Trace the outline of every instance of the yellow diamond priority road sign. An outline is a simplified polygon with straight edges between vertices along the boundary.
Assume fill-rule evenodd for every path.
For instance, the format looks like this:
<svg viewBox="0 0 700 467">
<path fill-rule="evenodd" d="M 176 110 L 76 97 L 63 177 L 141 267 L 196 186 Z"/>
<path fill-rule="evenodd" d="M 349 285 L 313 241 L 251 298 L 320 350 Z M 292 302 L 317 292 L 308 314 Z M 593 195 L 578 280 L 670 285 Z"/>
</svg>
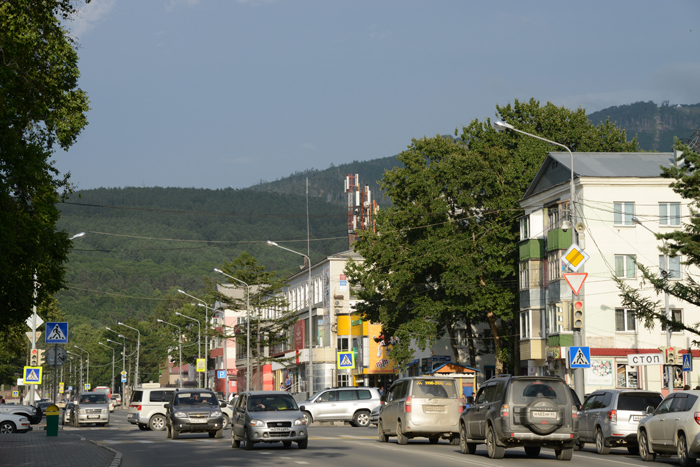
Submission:
<svg viewBox="0 0 700 467">
<path fill-rule="evenodd" d="M 573 272 L 577 272 L 580 268 L 589 258 L 589 256 L 582 248 L 575 244 L 572 244 L 562 257 L 561 261 L 569 267 Z"/>
</svg>

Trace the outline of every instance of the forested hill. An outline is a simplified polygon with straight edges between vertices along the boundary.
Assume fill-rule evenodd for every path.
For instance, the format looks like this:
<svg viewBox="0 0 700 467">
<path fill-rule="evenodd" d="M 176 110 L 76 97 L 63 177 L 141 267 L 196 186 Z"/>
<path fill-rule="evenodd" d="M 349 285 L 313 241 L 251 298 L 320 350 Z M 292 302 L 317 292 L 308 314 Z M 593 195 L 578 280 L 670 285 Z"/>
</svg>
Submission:
<svg viewBox="0 0 700 467">
<path fill-rule="evenodd" d="M 682 139 L 688 139 L 700 129 L 700 104 L 686 105 L 672 105 L 664 101 L 660 106 L 651 101 L 610 107 L 588 115 L 589 121 L 595 125 L 608 119 L 617 126 L 626 130 L 628 140 L 637 135 L 640 149 L 647 151 L 671 151 L 675 137 Z"/>
<path fill-rule="evenodd" d="M 204 288 L 203 276 L 215 276 L 212 270 L 246 250 L 270 269 L 281 271 L 284 278 L 297 269 L 303 261 L 301 257 L 267 245 L 266 240 L 272 240 L 297 251 L 306 252 L 306 200 L 302 196 L 233 189 L 214 190 L 185 188 L 114 188 L 79 191 L 59 206 L 62 214 L 58 227 L 71 235 L 85 231 L 88 235 L 74 240 L 74 249 L 66 266 L 69 288 L 58 295 L 61 308 L 72 320 L 86 320 L 96 324 L 114 323 L 117 319 L 140 318 L 150 315 L 163 297 L 178 288 L 194 292 Z M 309 198 L 312 261 L 316 262 L 326 255 L 347 250 L 347 211 L 344 207 L 315 198 Z"/>
</svg>

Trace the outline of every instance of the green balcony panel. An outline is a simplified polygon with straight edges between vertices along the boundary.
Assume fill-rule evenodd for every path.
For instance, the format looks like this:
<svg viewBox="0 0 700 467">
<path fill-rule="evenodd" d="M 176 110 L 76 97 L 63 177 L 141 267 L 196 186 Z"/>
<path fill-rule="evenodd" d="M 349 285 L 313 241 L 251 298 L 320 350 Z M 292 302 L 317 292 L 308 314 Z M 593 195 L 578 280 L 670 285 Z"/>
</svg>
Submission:
<svg viewBox="0 0 700 467">
<path fill-rule="evenodd" d="M 569 347 L 573 345 L 573 334 L 556 334 L 558 335 L 549 336 L 548 341 L 548 347 Z"/>
<path fill-rule="evenodd" d="M 519 261 L 525 261 L 531 259 L 543 259 L 545 256 L 544 239 L 529 239 L 519 243 Z"/>
<path fill-rule="evenodd" d="M 568 249 L 571 245 L 571 232 L 569 231 L 565 232 L 561 229 L 556 229 L 548 232 L 547 237 L 547 248 L 549 251 L 556 250 L 563 250 Z"/>
</svg>

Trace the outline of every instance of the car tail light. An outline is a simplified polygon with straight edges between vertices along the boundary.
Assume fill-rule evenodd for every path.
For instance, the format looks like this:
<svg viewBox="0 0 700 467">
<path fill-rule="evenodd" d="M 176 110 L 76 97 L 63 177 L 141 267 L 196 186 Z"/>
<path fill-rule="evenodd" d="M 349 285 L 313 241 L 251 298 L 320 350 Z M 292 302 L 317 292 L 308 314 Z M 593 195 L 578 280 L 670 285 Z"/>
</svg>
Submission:
<svg viewBox="0 0 700 467">
<path fill-rule="evenodd" d="M 458 410 L 461 415 L 463 412 L 463 406 L 461 405 L 460 404 Z"/>
<path fill-rule="evenodd" d="M 404 412 L 406 413 L 410 413 L 411 411 L 411 396 L 407 397 L 404 403 Z"/>
<path fill-rule="evenodd" d="M 576 419 L 578 414 L 578 408 L 574 405 L 572 405 L 572 418 Z"/>
<path fill-rule="evenodd" d="M 608 412 L 608 417 L 611 423 L 617 423 L 617 411 L 615 410 L 611 410 L 609 411 Z"/>
<path fill-rule="evenodd" d="M 694 415 L 694 419 L 696 423 L 700 425 L 700 412 L 695 412 Z"/>
<path fill-rule="evenodd" d="M 503 404 L 501 408 L 501 416 L 506 417 L 510 416 L 509 415 L 509 407 L 507 404 Z"/>
</svg>

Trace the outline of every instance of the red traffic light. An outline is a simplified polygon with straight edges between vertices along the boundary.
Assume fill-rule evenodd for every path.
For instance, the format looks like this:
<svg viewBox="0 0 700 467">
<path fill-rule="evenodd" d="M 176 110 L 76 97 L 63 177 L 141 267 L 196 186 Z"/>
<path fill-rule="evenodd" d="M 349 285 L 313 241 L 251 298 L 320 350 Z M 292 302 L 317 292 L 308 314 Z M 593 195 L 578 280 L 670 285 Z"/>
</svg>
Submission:
<svg viewBox="0 0 700 467">
<path fill-rule="evenodd" d="M 36 355 L 37 353 L 37 349 L 32 349 L 31 351 L 32 355 Z"/>
</svg>

